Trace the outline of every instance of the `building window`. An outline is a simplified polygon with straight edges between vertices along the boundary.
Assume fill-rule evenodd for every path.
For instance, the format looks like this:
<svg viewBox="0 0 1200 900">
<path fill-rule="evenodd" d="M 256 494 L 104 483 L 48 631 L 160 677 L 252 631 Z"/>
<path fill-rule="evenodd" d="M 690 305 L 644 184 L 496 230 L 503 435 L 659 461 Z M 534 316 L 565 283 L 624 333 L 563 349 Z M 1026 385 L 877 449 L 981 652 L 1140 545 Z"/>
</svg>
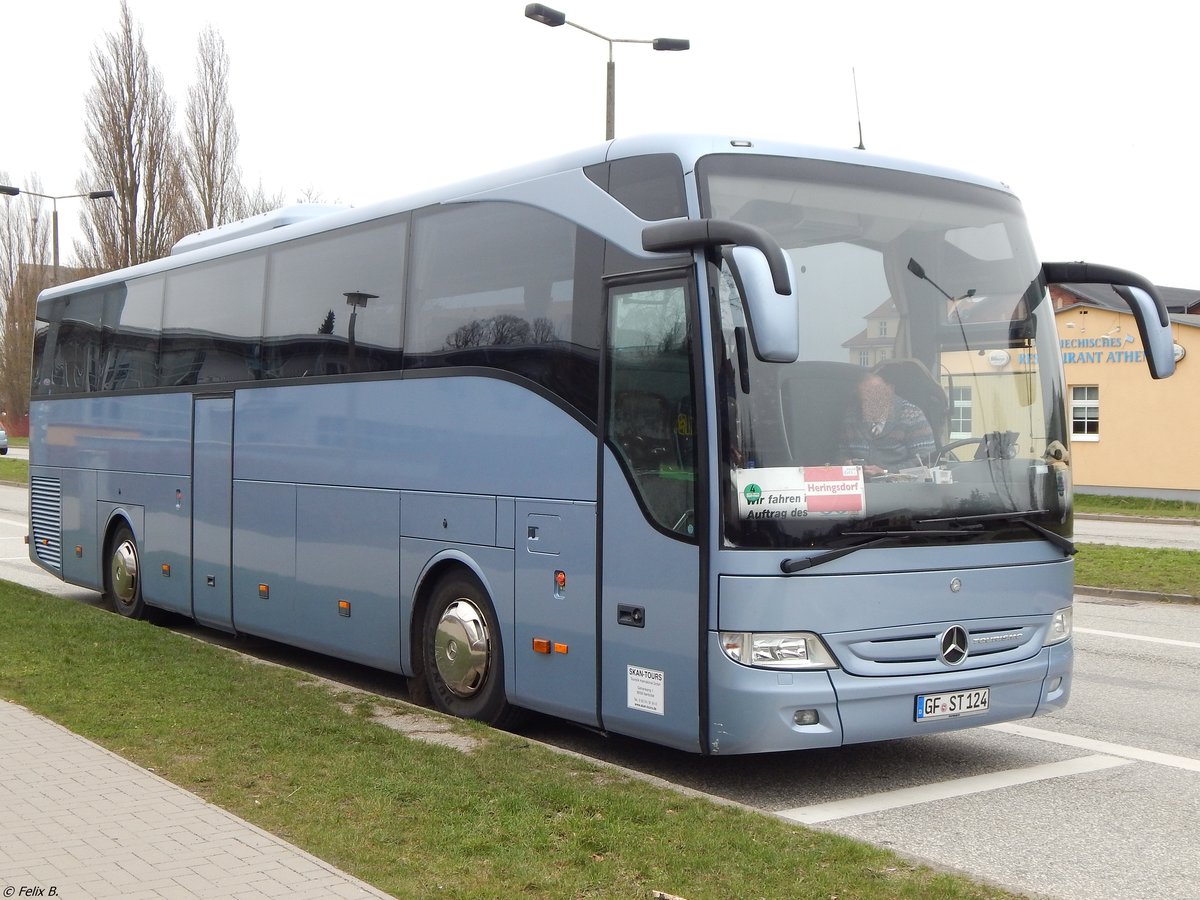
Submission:
<svg viewBox="0 0 1200 900">
<path fill-rule="evenodd" d="M 878 326 L 878 336 L 882 337 L 886 337 L 888 334 L 888 320 L 880 320 Z"/>
<path fill-rule="evenodd" d="M 1099 387 L 1094 386 L 1071 386 L 1071 407 L 1072 439 L 1078 441 L 1099 441 Z"/>
<path fill-rule="evenodd" d="M 950 393 L 950 417 L 949 424 L 951 440 L 965 439 L 972 436 L 972 387 L 952 387 Z"/>
<path fill-rule="evenodd" d="M 869 367 L 871 363 L 870 355 L 869 351 L 863 350 L 859 352 L 859 365 L 863 367 Z"/>
</svg>

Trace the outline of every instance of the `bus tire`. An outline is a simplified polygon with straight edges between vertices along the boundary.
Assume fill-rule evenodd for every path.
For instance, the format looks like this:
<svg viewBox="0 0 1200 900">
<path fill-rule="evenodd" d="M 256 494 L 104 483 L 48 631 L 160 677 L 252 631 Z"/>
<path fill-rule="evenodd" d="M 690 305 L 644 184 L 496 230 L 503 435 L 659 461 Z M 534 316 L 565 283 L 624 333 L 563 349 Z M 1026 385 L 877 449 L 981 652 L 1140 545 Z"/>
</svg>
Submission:
<svg viewBox="0 0 1200 900">
<path fill-rule="evenodd" d="M 124 617 L 134 619 L 144 619 L 148 617 L 148 611 L 142 596 L 142 571 L 139 552 L 135 536 L 127 524 L 122 523 L 114 532 L 109 542 L 106 556 L 105 591 L 116 613 Z"/>
<path fill-rule="evenodd" d="M 479 580 L 469 572 L 459 571 L 444 577 L 434 589 L 424 613 L 421 636 L 421 657 L 424 685 L 435 708 L 454 716 L 481 721 L 496 727 L 510 727 L 519 719 L 516 710 L 508 704 L 505 691 L 503 656 L 499 624 L 490 599 Z"/>
</svg>

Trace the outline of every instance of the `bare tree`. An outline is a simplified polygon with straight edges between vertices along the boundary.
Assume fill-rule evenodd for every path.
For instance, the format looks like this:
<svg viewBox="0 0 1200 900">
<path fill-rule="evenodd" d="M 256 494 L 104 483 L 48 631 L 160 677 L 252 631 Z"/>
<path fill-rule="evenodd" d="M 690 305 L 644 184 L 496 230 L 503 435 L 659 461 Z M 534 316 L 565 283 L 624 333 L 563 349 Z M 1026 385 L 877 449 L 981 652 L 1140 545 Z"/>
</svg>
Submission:
<svg viewBox="0 0 1200 900">
<path fill-rule="evenodd" d="M 0 410 L 11 433 L 27 434 L 27 423 L 35 304 L 38 293 L 53 282 L 53 269 L 51 262 L 49 218 L 42 214 L 41 200 L 24 193 L 18 198 L 4 197 L 0 207 Z M 26 190 L 41 192 L 41 186 L 36 182 L 26 185 Z M 0 172 L 0 183 L 11 183 L 6 173 Z"/>
<path fill-rule="evenodd" d="M 236 159 L 239 139 L 228 97 L 229 60 L 222 37 L 210 26 L 200 36 L 198 44 L 197 81 L 189 90 L 185 126 L 185 164 L 190 186 L 197 203 L 201 228 L 208 228 L 245 216 L 247 203 L 240 181 L 240 172 Z"/>
<path fill-rule="evenodd" d="M 284 205 L 284 192 L 280 191 L 273 195 L 267 195 L 260 180 L 258 186 L 252 191 L 245 194 L 245 207 L 242 216 L 253 216 L 276 209 Z"/>
<path fill-rule="evenodd" d="M 87 117 L 85 143 L 88 161 L 79 185 L 111 185 L 116 194 L 116 205 L 88 204 L 81 215 L 85 241 L 77 243 L 76 251 L 84 265 L 107 270 L 161 257 L 197 221 L 187 188 L 179 142 L 173 131 L 174 106 L 166 94 L 160 72 L 150 64 L 139 26 L 134 25 L 126 0 L 122 0 L 118 31 L 108 34 L 91 56 L 95 83 L 86 98 Z"/>
<path fill-rule="evenodd" d="M 531 337 L 532 343 L 540 344 L 553 342 L 557 338 L 554 325 L 552 321 L 545 317 L 538 317 L 533 320 Z"/>
</svg>

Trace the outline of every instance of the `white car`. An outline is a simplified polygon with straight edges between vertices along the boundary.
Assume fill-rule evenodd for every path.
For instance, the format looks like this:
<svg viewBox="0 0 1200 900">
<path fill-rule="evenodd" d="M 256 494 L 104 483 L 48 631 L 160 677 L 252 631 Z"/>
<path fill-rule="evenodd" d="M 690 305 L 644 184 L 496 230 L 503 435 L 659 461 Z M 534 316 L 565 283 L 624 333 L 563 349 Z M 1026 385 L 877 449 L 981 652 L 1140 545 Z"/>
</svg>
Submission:
<svg viewBox="0 0 1200 900">
<path fill-rule="evenodd" d="M 0 428 L 0 455 L 6 455 L 8 452 L 8 443 L 7 434 L 1 425 Z"/>
</svg>

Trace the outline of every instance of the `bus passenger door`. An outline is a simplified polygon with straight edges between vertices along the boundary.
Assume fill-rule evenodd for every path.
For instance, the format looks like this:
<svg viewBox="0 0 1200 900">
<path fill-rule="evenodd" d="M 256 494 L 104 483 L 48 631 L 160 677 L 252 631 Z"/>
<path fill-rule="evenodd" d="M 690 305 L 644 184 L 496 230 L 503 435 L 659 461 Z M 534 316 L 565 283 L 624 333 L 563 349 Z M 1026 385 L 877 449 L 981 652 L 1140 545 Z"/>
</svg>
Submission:
<svg viewBox="0 0 1200 900">
<path fill-rule="evenodd" d="M 695 300 L 691 279 L 683 275 L 615 285 L 609 287 L 604 393 L 604 443 L 601 449 L 601 567 L 602 727 L 690 751 L 701 750 L 704 634 L 697 524 L 705 520 L 697 495 L 696 382 L 693 363 Z"/>
<path fill-rule="evenodd" d="M 518 705 L 588 724 L 597 725 L 596 553 L 596 508 L 595 503 L 545 500 L 517 500 L 516 505 L 516 534 L 515 687 L 512 698 Z"/>
<path fill-rule="evenodd" d="M 193 432 L 192 541 L 193 545 L 192 586 L 193 617 L 203 624 L 232 630 L 231 553 L 233 397 L 229 395 L 195 398 Z"/>
</svg>

